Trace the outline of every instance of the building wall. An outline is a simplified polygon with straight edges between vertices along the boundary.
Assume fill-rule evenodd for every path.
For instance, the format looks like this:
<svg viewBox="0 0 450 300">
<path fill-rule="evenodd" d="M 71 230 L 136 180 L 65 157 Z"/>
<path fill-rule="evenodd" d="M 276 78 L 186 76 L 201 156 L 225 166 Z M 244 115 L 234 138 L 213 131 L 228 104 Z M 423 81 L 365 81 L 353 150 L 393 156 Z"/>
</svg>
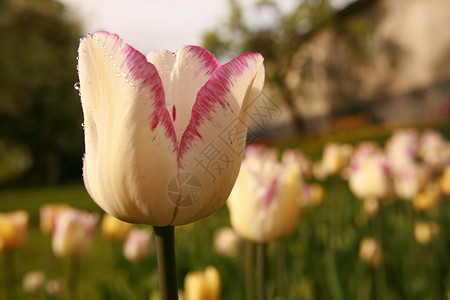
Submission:
<svg viewBox="0 0 450 300">
<path fill-rule="evenodd" d="M 316 123 L 320 120 L 329 120 L 328 116 L 359 114 L 363 111 L 370 116 L 368 120 L 398 124 L 440 118 L 449 118 L 450 84 L 450 0 L 380 0 L 340 22 L 336 28 L 324 30 L 301 47 L 292 62 L 292 66 L 285 79 L 288 87 L 295 96 L 297 106 L 305 117 Z"/>
</svg>

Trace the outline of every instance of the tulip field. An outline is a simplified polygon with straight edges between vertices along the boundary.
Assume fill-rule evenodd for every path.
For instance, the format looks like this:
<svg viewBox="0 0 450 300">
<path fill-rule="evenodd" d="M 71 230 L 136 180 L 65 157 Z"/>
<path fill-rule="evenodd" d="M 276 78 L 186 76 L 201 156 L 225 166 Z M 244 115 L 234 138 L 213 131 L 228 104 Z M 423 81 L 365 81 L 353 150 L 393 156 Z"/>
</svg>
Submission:
<svg viewBox="0 0 450 300">
<path fill-rule="evenodd" d="M 298 164 L 298 168 L 290 170 L 297 188 L 284 197 L 276 196 L 263 206 L 276 205 L 273 214 L 262 217 L 257 208 L 239 206 L 240 202 L 251 201 L 252 194 L 232 192 L 229 205 L 225 205 L 211 216 L 187 225 L 175 227 L 176 269 L 180 299 L 190 300 L 205 299 L 245 300 L 276 299 L 363 299 L 450 299 L 450 124 L 442 124 L 431 130 L 427 128 L 394 130 L 372 127 L 358 129 L 350 134 L 341 132 L 284 140 L 270 145 L 276 156 L 282 157 L 280 171 L 286 165 Z M 0 213 L 22 210 L 28 213 L 27 233 L 23 241 L 8 247 L 8 239 L 18 238 L 19 232 L 11 237 L 6 216 L 0 216 L 0 299 L 137 299 L 159 299 L 157 262 L 151 227 L 144 225 L 126 225 L 107 221 L 103 211 L 92 201 L 81 182 L 53 187 L 0 188 Z M 43 205 L 62 203 L 84 213 L 83 217 L 76 215 L 75 219 L 90 218 L 87 238 L 76 230 L 59 246 L 54 244 L 59 225 L 43 225 Z M 278 216 L 284 198 L 294 194 L 300 212 L 292 215 L 294 208 L 289 207 Z M 126 243 L 141 240 L 141 246 L 127 249 Z M 240 190 L 252 183 L 239 178 Z M 264 151 L 264 160 L 272 160 L 271 155 Z M 285 190 L 292 187 L 273 181 Z M 277 180 L 283 180 L 283 170 Z M 57 216 L 63 219 L 64 211 Z"/>
</svg>

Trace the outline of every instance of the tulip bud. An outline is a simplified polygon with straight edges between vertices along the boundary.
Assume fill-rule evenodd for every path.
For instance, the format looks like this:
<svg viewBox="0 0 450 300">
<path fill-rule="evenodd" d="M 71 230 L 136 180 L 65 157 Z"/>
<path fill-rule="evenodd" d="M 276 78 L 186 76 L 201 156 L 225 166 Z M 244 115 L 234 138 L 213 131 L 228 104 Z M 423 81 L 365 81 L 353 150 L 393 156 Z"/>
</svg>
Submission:
<svg viewBox="0 0 450 300">
<path fill-rule="evenodd" d="M 32 294 L 38 292 L 43 287 L 46 277 L 44 272 L 40 271 L 30 271 L 24 275 L 22 283 L 22 287 L 25 293 L 30 294 Z"/>
<path fill-rule="evenodd" d="M 122 41 L 117 35 L 106 32 L 98 32 L 81 39 L 79 48 L 78 67 L 81 100 L 84 115 L 85 151 L 83 177 L 86 188 L 95 202 L 108 213 L 119 219 L 133 223 L 142 223 L 155 226 L 184 225 L 208 216 L 220 208 L 228 198 L 240 168 L 252 106 L 261 92 L 264 81 L 263 57 L 256 53 L 243 54 L 222 65 L 208 50 L 195 46 L 184 46 L 175 53 L 166 50 L 156 51 L 144 55 Z"/>
<path fill-rule="evenodd" d="M 365 238 L 361 241 L 359 251 L 359 258 L 364 261 L 370 264 L 374 267 L 376 267 L 381 263 L 382 257 L 382 251 L 380 243 L 376 239 L 372 238 Z"/>
<path fill-rule="evenodd" d="M 90 213 L 73 209 L 68 209 L 61 213 L 56 222 L 52 240 L 52 247 L 54 254 L 58 257 L 78 257 L 83 255 L 89 251 L 93 246 L 95 234 L 95 229 L 98 219 L 98 215 L 95 213 Z"/>
<path fill-rule="evenodd" d="M 152 243 L 152 232 L 147 229 L 132 229 L 126 237 L 123 249 L 124 255 L 128 260 L 133 261 L 140 261 L 148 257 L 151 251 Z"/>
<path fill-rule="evenodd" d="M 23 245 L 24 244 L 28 233 L 29 215 L 26 211 L 22 210 L 6 213 L 0 213 L 0 252 L 4 252 L 9 250 L 13 250 Z"/>
<path fill-rule="evenodd" d="M 124 222 L 110 215 L 105 214 L 102 221 L 101 226 L 102 233 L 104 237 L 111 241 L 116 242 L 122 242 L 133 225 L 130 223 Z"/>
<path fill-rule="evenodd" d="M 241 241 L 237 234 L 236 234 L 232 228 L 226 227 L 222 227 L 217 230 L 214 234 L 214 248 L 216 252 L 220 255 L 227 257 L 233 257 L 237 255 L 239 251 L 241 245 Z"/>
<path fill-rule="evenodd" d="M 221 283 L 220 276 L 216 268 L 212 266 L 208 266 L 204 271 L 191 272 L 186 275 L 184 283 L 184 289 L 185 287 L 184 296 L 184 300 L 219 300 L 221 292 Z"/>
<path fill-rule="evenodd" d="M 40 228 L 43 234 L 51 234 L 54 230 L 56 220 L 61 213 L 65 210 L 70 208 L 70 206 L 66 204 L 45 204 L 47 205 L 42 205 L 40 209 Z"/>
</svg>

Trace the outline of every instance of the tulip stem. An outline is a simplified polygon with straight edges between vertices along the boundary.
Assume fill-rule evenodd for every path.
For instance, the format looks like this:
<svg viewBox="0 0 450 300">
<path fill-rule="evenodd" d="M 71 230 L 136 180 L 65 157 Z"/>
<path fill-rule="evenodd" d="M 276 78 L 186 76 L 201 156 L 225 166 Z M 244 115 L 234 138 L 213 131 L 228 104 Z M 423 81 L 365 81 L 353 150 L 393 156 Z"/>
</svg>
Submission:
<svg viewBox="0 0 450 300">
<path fill-rule="evenodd" d="M 155 226 L 153 227 L 155 235 L 159 280 L 159 284 L 161 300 L 178 300 L 178 294 L 175 259 L 174 236 L 174 226 L 159 227 Z"/>
<path fill-rule="evenodd" d="M 254 266 L 255 262 L 255 243 L 251 242 L 252 241 L 247 241 L 246 243 L 245 256 L 245 269 L 246 285 L 245 283 L 246 299 L 249 300 L 255 300 L 255 295 L 254 291 L 255 287 L 255 282 L 254 278 L 255 274 Z"/>
<path fill-rule="evenodd" d="M 70 261 L 70 268 L 69 283 L 68 281 L 69 287 L 69 299 L 72 300 L 77 300 L 78 298 L 78 285 L 80 269 L 80 262 L 79 258 L 72 258 Z"/>
<path fill-rule="evenodd" d="M 3 253 L 4 275 L 4 291 L 5 299 L 16 299 L 15 290 L 15 275 L 16 277 L 13 259 L 13 253 L 9 251 L 7 251 Z"/>
<path fill-rule="evenodd" d="M 277 262 L 276 267 L 276 288 L 278 296 L 282 298 L 286 298 L 287 284 L 288 280 L 287 279 L 286 253 L 286 245 L 284 240 L 283 240 L 276 242 L 276 258 Z"/>
<path fill-rule="evenodd" d="M 257 262 L 256 283 L 256 287 L 257 299 L 260 300 L 266 300 L 265 289 L 266 282 L 265 282 L 267 258 L 267 244 L 263 243 L 257 245 Z"/>
</svg>

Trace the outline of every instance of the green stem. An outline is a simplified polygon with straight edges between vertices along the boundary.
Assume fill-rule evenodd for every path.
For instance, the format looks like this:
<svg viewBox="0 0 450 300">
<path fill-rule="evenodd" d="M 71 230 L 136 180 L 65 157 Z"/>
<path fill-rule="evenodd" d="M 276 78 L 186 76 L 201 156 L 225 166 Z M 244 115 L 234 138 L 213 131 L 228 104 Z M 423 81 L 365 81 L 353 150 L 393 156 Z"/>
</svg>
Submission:
<svg viewBox="0 0 450 300">
<path fill-rule="evenodd" d="M 246 242 L 245 257 L 245 266 L 246 286 L 245 284 L 246 292 L 246 299 L 249 300 L 255 300 L 255 293 L 254 295 L 255 287 L 255 283 L 254 278 L 255 272 L 254 267 L 255 255 L 255 245 L 252 241 L 248 241 Z"/>
<path fill-rule="evenodd" d="M 80 259 L 76 257 L 77 258 L 71 258 L 70 262 L 70 266 L 69 285 L 69 299 L 72 300 L 76 300 L 79 298 L 78 291 L 79 278 L 80 270 Z"/>
<path fill-rule="evenodd" d="M 260 300 L 264 300 L 266 299 L 265 286 L 266 282 L 265 281 L 266 271 L 267 249 L 267 244 L 259 244 L 257 248 L 257 262 L 256 283 L 256 289 L 257 299 Z"/>
<path fill-rule="evenodd" d="M 160 294 L 161 300 L 178 300 L 178 293 L 176 271 L 174 241 L 174 226 L 159 227 L 155 226 L 153 227 L 155 235 L 159 280 Z"/>
<path fill-rule="evenodd" d="M 15 290 L 15 275 L 16 277 L 13 258 L 13 252 L 9 251 L 3 253 L 4 276 L 4 291 L 5 299 L 16 299 Z"/>
<path fill-rule="evenodd" d="M 288 282 L 287 277 L 286 254 L 286 245 L 284 240 L 283 240 L 276 242 L 276 258 L 277 262 L 276 267 L 276 284 L 278 296 L 284 299 L 286 298 L 287 284 Z"/>
</svg>

